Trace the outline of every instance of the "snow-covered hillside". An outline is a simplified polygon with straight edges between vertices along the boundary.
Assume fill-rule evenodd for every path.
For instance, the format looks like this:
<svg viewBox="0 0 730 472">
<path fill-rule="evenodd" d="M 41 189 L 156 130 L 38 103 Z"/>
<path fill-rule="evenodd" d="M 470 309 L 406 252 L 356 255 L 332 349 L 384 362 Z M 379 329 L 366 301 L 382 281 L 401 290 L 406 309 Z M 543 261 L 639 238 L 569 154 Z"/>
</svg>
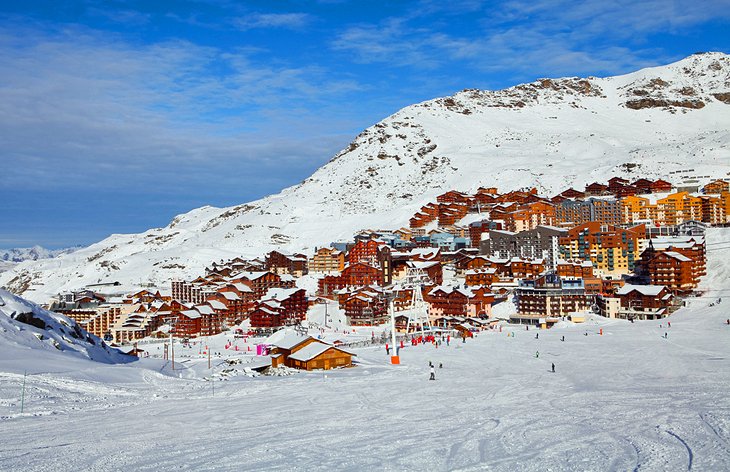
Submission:
<svg viewBox="0 0 730 472">
<path fill-rule="evenodd" d="M 658 471 L 730 471 L 730 383 L 728 305 L 730 266 L 730 228 L 708 230 L 708 274 L 700 283 L 705 295 L 688 299 L 688 305 L 664 320 L 632 322 L 592 317 L 584 324 L 562 322 L 538 336 L 519 325 L 483 332 L 465 343 L 407 346 L 400 350 L 401 366 L 391 366 L 383 346 L 356 348 L 358 367 L 342 370 L 302 372 L 286 377 L 226 376 L 235 366 L 216 358 L 211 370 L 198 348 L 178 350 L 178 369 L 171 372 L 169 362 L 150 358 L 123 366 L 98 364 L 80 370 L 76 364 L 54 369 L 0 357 L 0 468 L 28 470 L 323 470 Z M 436 381 L 429 381 L 429 362 L 436 364 Z M 25 411 L 20 413 L 25 370 Z M 223 349 L 225 357 L 246 357 Z"/>
<path fill-rule="evenodd" d="M 52 358 L 66 361 L 69 357 L 108 363 L 129 362 L 133 359 L 108 346 L 99 338 L 86 332 L 73 320 L 62 315 L 45 310 L 0 288 L 0 356 L 6 361 L 12 361 L 19 364 L 26 364 L 31 358 L 34 362 L 41 360 L 41 364 Z"/>
<path fill-rule="evenodd" d="M 274 248 L 290 251 L 310 251 L 333 240 L 351 237 L 353 231 L 369 227 L 396 228 L 407 225 L 409 217 L 422 205 L 447 189 L 472 191 L 482 185 L 496 186 L 505 190 L 534 186 L 548 195 L 573 185 L 579 188 L 593 181 L 604 181 L 611 176 L 663 178 L 678 184 L 683 176 L 697 176 L 700 181 L 725 176 L 730 170 L 730 57 L 720 53 L 694 55 L 668 66 L 650 68 L 620 77 L 545 79 L 499 91 L 466 90 L 450 97 L 431 100 L 405 108 L 362 132 L 350 145 L 301 184 L 260 200 L 229 208 L 203 207 L 177 217 L 167 226 L 132 235 L 114 235 L 87 248 L 51 260 L 23 263 L 0 276 L 0 284 L 33 300 L 43 301 L 58 291 L 78 288 L 91 283 L 120 281 L 124 290 L 151 283 L 164 288 L 172 278 L 195 276 L 213 260 L 235 256 L 258 256 Z"/>
</svg>

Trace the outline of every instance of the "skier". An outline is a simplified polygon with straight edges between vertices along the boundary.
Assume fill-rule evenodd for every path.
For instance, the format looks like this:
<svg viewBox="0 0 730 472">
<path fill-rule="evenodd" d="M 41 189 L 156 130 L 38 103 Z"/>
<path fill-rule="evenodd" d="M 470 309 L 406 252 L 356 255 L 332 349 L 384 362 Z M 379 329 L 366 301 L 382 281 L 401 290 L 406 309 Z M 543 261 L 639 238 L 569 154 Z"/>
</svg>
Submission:
<svg viewBox="0 0 730 472">
<path fill-rule="evenodd" d="M 555 364 L 553 363 L 552 362 L 551 367 L 552 373 L 555 373 Z"/>
<path fill-rule="evenodd" d="M 538 358 L 539 358 L 539 351 L 536 351 L 535 357 Z"/>
<path fill-rule="evenodd" d="M 539 339 L 539 333 L 536 333 L 535 338 L 535 339 Z"/>
<path fill-rule="evenodd" d="M 564 334 L 561 339 L 562 342 L 566 341 L 565 340 Z"/>
<path fill-rule="evenodd" d="M 433 366 L 431 366 L 430 371 L 430 376 L 429 380 L 435 380 L 435 370 Z"/>
<path fill-rule="evenodd" d="M 669 322 L 667 323 L 669 328 L 671 328 L 671 322 Z"/>
<path fill-rule="evenodd" d="M 667 339 L 668 338 L 668 334 L 666 331 L 664 334 L 664 338 Z"/>
<path fill-rule="evenodd" d="M 443 364 L 441 363 L 439 363 L 439 367 L 440 369 L 443 368 Z"/>
<path fill-rule="evenodd" d="M 386 342 L 385 347 L 386 351 L 386 355 L 390 355 L 389 354 L 390 349 L 388 344 Z"/>
</svg>

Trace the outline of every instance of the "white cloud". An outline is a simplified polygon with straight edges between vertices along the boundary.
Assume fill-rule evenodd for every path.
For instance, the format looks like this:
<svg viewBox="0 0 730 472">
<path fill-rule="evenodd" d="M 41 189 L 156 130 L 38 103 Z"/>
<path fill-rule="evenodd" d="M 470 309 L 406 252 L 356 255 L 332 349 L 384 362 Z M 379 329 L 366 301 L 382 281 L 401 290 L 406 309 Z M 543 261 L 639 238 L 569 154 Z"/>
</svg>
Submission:
<svg viewBox="0 0 730 472">
<path fill-rule="evenodd" d="M 236 18 L 233 22 L 236 27 L 242 30 L 261 28 L 274 28 L 301 29 L 308 25 L 314 19 L 311 15 L 304 13 L 253 13 L 242 17 Z"/>
<path fill-rule="evenodd" d="M 28 30 L 21 32 L 0 30 L 0 76 L 4 77 L 0 92 L 0 151 L 3 170 L 0 187 L 39 187 L 71 188 L 81 186 L 140 189 L 150 185 L 178 185 L 222 183 L 230 193 L 246 177 L 253 179 L 249 185 L 266 193 L 305 177 L 348 143 L 345 127 L 353 124 L 348 110 L 333 110 L 335 100 L 360 87 L 351 78 L 336 78 L 322 68 L 274 66 L 248 56 L 246 49 L 233 53 L 180 41 L 143 46 L 133 45 L 87 30 L 71 29 L 55 36 Z M 265 182 L 275 186 L 265 189 Z"/>
<path fill-rule="evenodd" d="M 648 46 L 647 37 L 657 33 L 680 34 L 686 29 L 708 21 L 730 18 L 729 0 L 711 0 L 703 2 L 652 0 L 643 2 L 590 0 L 575 2 L 564 0 L 522 0 L 484 3 L 466 1 L 449 11 L 445 5 L 426 0 L 414 11 L 399 17 L 392 17 L 375 24 L 359 24 L 345 28 L 331 43 L 332 50 L 351 53 L 357 61 L 426 69 L 449 68 L 459 61 L 470 69 L 508 72 L 514 79 L 534 75 L 615 74 L 676 59 L 657 48 Z M 455 20 L 446 14 L 461 15 L 465 25 L 462 31 L 453 27 Z M 435 16 L 424 20 L 425 15 Z"/>
</svg>

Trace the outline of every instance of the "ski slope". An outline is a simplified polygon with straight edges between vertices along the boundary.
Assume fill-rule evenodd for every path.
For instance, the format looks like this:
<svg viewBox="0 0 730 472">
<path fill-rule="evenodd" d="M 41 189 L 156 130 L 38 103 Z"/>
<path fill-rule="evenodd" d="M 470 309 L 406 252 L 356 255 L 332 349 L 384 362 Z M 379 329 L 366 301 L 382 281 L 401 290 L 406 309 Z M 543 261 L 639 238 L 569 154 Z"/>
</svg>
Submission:
<svg viewBox="0 0 730 472">
<path fill-rule="evenodd" d="M 126 366 L 97 363 L 72 356 L 62 362 L 40 351 L 24 360 L 0 358 L 0 469 L 5 470 L 479 470 L 513 471 L 624 470 L 730 470 L 730 327 L 724 323 L 730 315 L 730 229 L 711 229 L 708 233 L 708 275 L 702 284 L 707 293 L 692 300 L 668 320 L 631 323 L 594 317 L 584 324 L 563 323 L 535 338 L 535 330 L 515 327 L 480 334 L 467 342 L 401 349 L 402 366 L 391 366 L 382 347 L 356 349 L 359 367 L 339 371 L 300 373 L 284 377 L 224 376 L 222 358 L 214 359 L 213 382 L 204 356 L 196 356 L 196 348 L 180 351 L 179 372 L 159 359 L 144 359 Z M 19 414 L 21 383 L 27 369 L 25 413 Z M 436 369 L 436 382 L 428 381 L 428 361 L 445 365 Z M 218 350 L 225 337 L 206 340 Z"/>
</svg>

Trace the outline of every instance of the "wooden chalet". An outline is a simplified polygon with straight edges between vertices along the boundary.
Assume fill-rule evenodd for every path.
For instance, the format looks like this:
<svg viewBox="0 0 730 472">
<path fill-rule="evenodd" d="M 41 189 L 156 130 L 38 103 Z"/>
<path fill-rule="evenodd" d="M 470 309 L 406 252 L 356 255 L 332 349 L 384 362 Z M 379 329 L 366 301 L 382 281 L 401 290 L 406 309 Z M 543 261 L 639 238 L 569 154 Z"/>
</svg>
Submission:
<svg viewBox="0 0 730 472">
<path fill-rule="evenodd" d="M 281 275 L 286 274 L 300 277 L 308 273 L 308 260 L 306 256 L 302 254 L 284 254 L 278 251 L 272 251 L 266 255 L 265 261 L 266 269 L 270 271 Z"/>
<path fill-rule="evenodd" d="M 585 187 L 585 194 L 589 196 L 596 196 L 609 195 L 610 193 L 608 185 L 601 184 L 597 182 L 593 182 L 595 183 L 590 184 Z"/>
<path fill-rule="evenodd" d="M 674 186 L 671 183 L 661 179 L 659 179 L 651 183 L 651 193 L 658 193 L 671 192 Z"/>
<path fill-rule="evenodd" d="M 616 291 L 616 296 L 620 301 L 620 306 L 618 317 L 629 319 L 649 320 L 662 318 L 669 315 L 673 304 L 674 296 L 669 288 L 665 286 L 649 285 L 631 285 L 627 284 Z"/>
<path fill-rule="evenodd" d="M 352 367 L 352 357 L 356 355 L 339 348 L 322 342 L 312 337 L 290 332 L 272 344 L 270 353 L 272 358 L 272 367 L 277 367 L 281 365 L 304 370 L 322 369 L 327 370 L 338 367 Z"/>
<path fill-rule="evenodd" d="M 581 199 L 585 198 L 586 194 L 587 193 L 583 192 L 571 188 L 568 189 L 560 193 L 559 196 L 569 199 Z"/>
</svg>

